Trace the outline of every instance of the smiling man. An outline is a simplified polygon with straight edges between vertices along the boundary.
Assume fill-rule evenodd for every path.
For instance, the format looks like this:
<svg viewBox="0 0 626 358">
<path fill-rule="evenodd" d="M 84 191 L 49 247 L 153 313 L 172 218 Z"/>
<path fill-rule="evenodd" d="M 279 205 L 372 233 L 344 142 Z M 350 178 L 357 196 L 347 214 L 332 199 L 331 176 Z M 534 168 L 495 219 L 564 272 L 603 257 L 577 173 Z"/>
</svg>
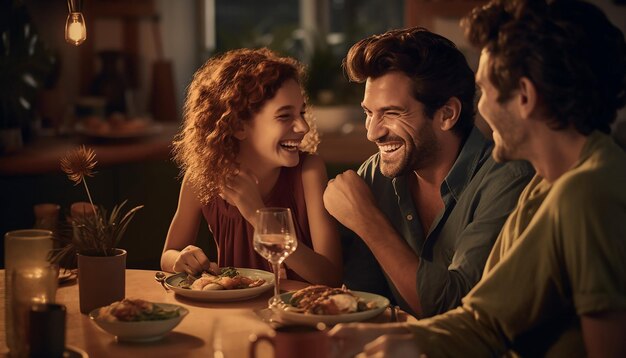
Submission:
<svg viewBox="0 0 626 358">
<path fill-rule="evenodd" d="M 449 40 L 421 28 L 391 31 L 362 40 L 351 48 L 345 61 L 345 68 L 351 80 L 366 83 L 362 106 L 366 116 L 367 138 L 379 146 L 379 151 L 365 162 L 357 173 L 349 171 L 339 175 L 329 183 L 324 195 L 324 204 L 330 214 L 360 237 L 346 249 L 345 282 L 349 288 L 378 293 L 387 296 L 418 317 L 428 317 L 459 305 L 461 299 L 480 279 L 486 259 L 507 216 L 515 206 L 520 193 L 534 173 L 526 162 L 498 164 L 490 157 L 492 145 L 474 125 L 474 106 L 475 88 L 474 75 L 461 52 Z"/>
<path fill-rule="evenodd" d="M 626 187 L 626 155 L 608 134 L 618 111 L 626 102 L 626 43 L 622 34 L 596 6 L 581 1 L 497 0 L 475 10 L 465 20 L 469 41 L 483 49 L 476 80 L 483 92 L 477 107 L 494 132 L 495 145 L 493 156 L 499 161 L 527 159 L 538 172 L 523 192 L 516 208 L 506 222 L 487 261 L 482 279 L 463 300 L 463 305 L 444 314 L 420 321 L 414 326 L 396 324 L 387 326 L 362 324 L 336 327 L 331 335 L 344 340 L 342 358 L 364 350 L 363 357 L 401 357 L 426 355 L 430 357 L 492 357 L 511 356 L 534 357 L 626 357 Z"/>
</svg>

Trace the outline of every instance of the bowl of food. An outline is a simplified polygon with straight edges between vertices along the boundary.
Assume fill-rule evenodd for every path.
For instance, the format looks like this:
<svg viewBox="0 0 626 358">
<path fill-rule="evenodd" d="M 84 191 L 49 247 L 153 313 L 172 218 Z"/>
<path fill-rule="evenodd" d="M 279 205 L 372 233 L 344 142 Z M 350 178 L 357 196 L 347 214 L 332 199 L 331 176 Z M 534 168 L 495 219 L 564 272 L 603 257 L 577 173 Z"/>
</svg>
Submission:
<svg viewBox="0 0 626 358">
<path fill-rule="evenodd" d="M 297 291 L 284 293 L 279 296 L 284 304 L 274 309 L 283 320 L 303 324 L 312 324 L 323 323 L 330 325 L 346 322 L 355 322 L 370 319 L 382 313 L 389 304 L 389 300 L 382 296 L 370 293 L 350 290 L 345 287 L 336 288 L 320 285 L 313 285 Z"/>
<path fill-rule="evenodd" d="M 143 342 L 149 342 L 158 340 L 162 338 L 169 332 L 178 325 L 189 312 L 186 308 L 178 305 L 165 303 L 154 303 L 139 299 L 127 299 L 121 301 L 115 302 L 108 306 L 97 308 L 90 312 L 89 317 L 100 329 L 116 337 L 116 341 Z"/>
</svg>

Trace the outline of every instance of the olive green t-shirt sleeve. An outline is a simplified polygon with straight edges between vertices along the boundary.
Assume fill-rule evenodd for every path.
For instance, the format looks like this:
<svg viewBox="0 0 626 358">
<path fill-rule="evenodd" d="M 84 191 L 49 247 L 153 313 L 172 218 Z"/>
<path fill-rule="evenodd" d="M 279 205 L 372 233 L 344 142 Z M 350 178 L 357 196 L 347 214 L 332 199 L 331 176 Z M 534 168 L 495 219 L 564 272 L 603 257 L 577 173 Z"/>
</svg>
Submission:
<svg viewBox="0 0 626 358">
<path fill-rule="evenodd" d="M 563 195 L 558 195 L 560 203 L 553 210 L 558 248 L 566 276 L 564 281 L 569 283 L 577 315 L 612 310 L 626 310 L 626 204 L 626 191 L 621 189 L 625 183 L 614 182 L 601 185 L 595 180 L 598 176 L 589 176 L 581 175 L 566 182 L 559 189 Z M 581 188 L 594 188 L 594 190 L 581 190 Z"/>
<path fill-rule="evenodd" d="M 490 357 L 501 356 L 506 349 L 501 338 L 497 335 L 496 331 L 483 326 L 480 320 L 475 318 L 473 313 L 461 307 L 459 307 L 443 314 L 427 319 L 420 320 L 418 325 L 409 326 L 421 351 L 429 357 Z"/>
</svg>

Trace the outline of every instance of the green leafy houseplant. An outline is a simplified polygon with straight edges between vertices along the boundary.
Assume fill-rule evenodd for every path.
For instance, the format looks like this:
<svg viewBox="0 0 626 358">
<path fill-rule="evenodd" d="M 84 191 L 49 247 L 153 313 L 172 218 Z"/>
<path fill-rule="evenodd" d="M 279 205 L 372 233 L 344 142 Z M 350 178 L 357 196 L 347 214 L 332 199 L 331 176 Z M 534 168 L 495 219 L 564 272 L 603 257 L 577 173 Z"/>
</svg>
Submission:
<svg viewBox="0 0 626 358">
<path fill-rule="evenodd" d="M 35 117 L 36 99 L 46 80 L 56 64 L 57 59 L 42 41 L 30 19 L 27 9 L 23 2 L 14 0 L 0 2 L 0 131 L 11 130 L 19 130 L 26 140 L 31 135 L 30 130 Z M 0 154 L 8 149 L 0 142 Z"/>
<path fill-rule="evenodd" d="M 91 206 L 80 215 L 72 218 L 73 224 L 71 230 L 64 230 L 59 237 L 63 246 L 53 251 L 52 258 L 54 262 L 65 263 L 78 253 L 91 256 L 108 256 L 113 254 L 125 232 L 128 225 L 136 213 L 144 205 L 136 206 L 123 214 L 123 209 L 127 201 L 115 206 L 110 213 L 103 207 L 95 207 L 85 178 L 94 176 L 93 168 L 97 164 L 94 151 L 81 146 L 68 154 L 61 159 L 61 168 L 76 185 L 83 183 Z"/>
</svg>

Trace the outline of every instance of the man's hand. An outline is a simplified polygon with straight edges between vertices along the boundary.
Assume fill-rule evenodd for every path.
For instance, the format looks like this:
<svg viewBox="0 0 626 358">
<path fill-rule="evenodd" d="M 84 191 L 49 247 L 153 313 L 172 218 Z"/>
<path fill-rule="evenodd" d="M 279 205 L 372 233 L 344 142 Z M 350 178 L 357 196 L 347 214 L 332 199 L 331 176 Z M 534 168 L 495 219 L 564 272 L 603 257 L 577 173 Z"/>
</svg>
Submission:
<svg viewBox="0 0 626 358">
<path fill-rule="evenodd" d="M 323 196 L 323 199 L 326 210 L 342 224 L 359 235 L 358 229 L 362 229 L 365 223 L 369 222 L 370 214 L 374 210 L 378 210 L 374 197 L 370 189 L 358 174 L 351 169 L 341 174 L 330 180 Z"/>
<path fill-rule="evenodd" d="M 189 245 L 179 252 L 180 253 L 175 261 L 173 269 L 174 272 L 185 272 L 190 275 L 194 276 L 204 271 L 208 271 L 211 272 L 217 268 L 217 264 L 211 263 L 201 248 L 191 245 Z"/>
<path fill-rule="evenodd" d="M 352 357 L 361 352 L 368 354 L 364 349 L 370 346 L 368 343 L 376 343 L 371 348 L 369 352 L 375 353 L 383 349 L 389 349 L 392 347 L 387 347 L 389 338 L 385 338 L 383 343 L 379 342 L 377 338 L 388 337 L 385 335 L 410 335 L 405 323 L 386 324 L 364 323 L 351 323 L 347 324 L 339 324 L 329 331 L 329 335 L 337 348 L 335 357 L 339 358 Z"/>
<path fill-rule="evenodd" d="M 385 214 L 379 208 L 371 190 L 365 182 L 354 171 L 348 170 L 329 182 L 323 196 L 324 203 L 326 210 L 342 224 L 359 236 L 372 252 L 385 273 L 389 277 L 404 299 L 415 313 L 420 314 L 421 310 L 420 299 L 418 295 L 415 280 L 419 263 L 419 258 L 409 245 L 393 226 Z"/>
<path fill-rule="evenodd" d="M 245 169 L 241 169 L 236 176 L 227 182 L 220 195 L 225 200 L 230 204 L 237 207 L 242 215 L 252 226 L 256 226 L 255 212 L 259 209 L 264 207 L 264 206 L 258 187 L 258 181 L 254 174 Z"/>
<path fill-rule="evenodd" d="M 356 356 L 356 358 L 379 357 L 392 358 L 399 357 L 415 357 L 424 358 L 427 356 L 421 352 L 411 333 L 407 333 L 405 334 L 386 334 L 379 337 L 373 341 L 365 345 L 363 351 Z"/>
</svg>

